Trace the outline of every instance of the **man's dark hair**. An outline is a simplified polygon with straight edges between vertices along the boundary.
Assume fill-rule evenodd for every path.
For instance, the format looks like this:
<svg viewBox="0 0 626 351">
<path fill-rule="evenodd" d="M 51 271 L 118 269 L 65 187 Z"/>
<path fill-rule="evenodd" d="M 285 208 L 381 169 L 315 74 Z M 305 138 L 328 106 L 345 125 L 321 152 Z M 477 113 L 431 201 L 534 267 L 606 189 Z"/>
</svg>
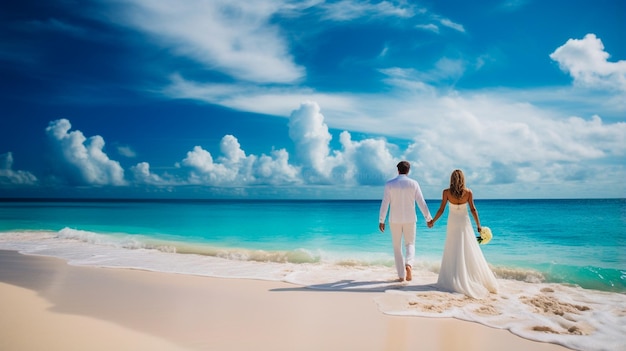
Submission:
<svg viewBox="0 0 626 351">
<path fill-rule="evenodd" d="M 402 161 L 397 164 L 398 173 L 401 174 L 408 174 L 410 169 L 410 163 L 407 161 Z"/>
</svg>

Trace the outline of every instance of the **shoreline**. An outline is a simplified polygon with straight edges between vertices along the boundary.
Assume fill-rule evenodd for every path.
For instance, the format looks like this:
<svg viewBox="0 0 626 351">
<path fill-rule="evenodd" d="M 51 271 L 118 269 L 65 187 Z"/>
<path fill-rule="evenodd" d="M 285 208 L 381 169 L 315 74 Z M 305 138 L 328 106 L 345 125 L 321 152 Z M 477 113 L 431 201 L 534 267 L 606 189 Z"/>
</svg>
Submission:
<svg viewBox="0 0 626 351">
<path fill-rule="evenodd" d="M 374 300 L 383 296 L 384 292 L 335 291 L 317 290 L 284 282 L 197 276 L 128 269 L 73 266 L 58 258 L 26 255 L 13 251 L 0 250 L 0 293 L 2 297 L 0 319 L 0 349 L 88 349 L 179 350 L 246 350 L 251 349 L 294 350 L 347 349 L 370 350 L 492 350 L 513 349 L 557 351 L 569 349 L 560 345 L 533 341 L 515 335 L 508 331 L 456 319 L 389 315 L 380 311 Z"/>
</svg>

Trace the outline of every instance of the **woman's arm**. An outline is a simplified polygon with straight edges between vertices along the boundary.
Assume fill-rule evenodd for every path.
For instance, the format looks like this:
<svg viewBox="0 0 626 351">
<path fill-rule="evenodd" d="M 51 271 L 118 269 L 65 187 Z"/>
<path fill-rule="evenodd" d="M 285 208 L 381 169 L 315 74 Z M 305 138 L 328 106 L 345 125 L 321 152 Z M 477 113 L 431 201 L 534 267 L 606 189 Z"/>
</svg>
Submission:
<svg viewBox="0 0 626 351">
<path fill-rule="evenodd" d="M 432 226 L 440 217 L 443 213 L 448 200 L 448 189 L 444 189 L 442 195 L 442 200 L 439 208 L 434 218 L 429 222 L 428 221 L 429 226 L 433 227 Z"/>
<path fill-rule="evenodd" d="M 482 231 L 481 230 L 481 226 L 478 213 L 476 208 L 474 204 L 472 191 L 468 189 L 467 190 L 469 194 L 468 200 L 470 207 L 471 212 L 476 223 L 478 232 Z"/>
</svg>

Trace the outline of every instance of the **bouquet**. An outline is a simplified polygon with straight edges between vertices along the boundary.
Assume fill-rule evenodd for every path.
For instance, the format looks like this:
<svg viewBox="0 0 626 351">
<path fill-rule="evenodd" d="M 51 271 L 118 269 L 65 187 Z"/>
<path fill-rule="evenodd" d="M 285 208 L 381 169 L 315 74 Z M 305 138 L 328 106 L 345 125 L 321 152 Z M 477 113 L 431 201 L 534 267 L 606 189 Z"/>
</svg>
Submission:
<svg viewBox="0 0 626 351">
<path fill-rule="evenodd" d="M 482 245 L 487 244 L 492 238 L 492 233 L 489 227 L 481 227 L 480 236 L 478 237 L 477 238 L 478 243 Z"/>
</svg>

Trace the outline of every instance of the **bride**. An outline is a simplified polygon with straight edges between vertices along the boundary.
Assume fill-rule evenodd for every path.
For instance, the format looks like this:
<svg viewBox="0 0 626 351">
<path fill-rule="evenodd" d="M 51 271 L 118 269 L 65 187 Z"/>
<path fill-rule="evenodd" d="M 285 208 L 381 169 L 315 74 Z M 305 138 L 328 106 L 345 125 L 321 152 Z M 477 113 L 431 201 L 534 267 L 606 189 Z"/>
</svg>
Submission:
<svg viewBox="0 0 626 351">
<path fill-rule="evenodd" d="M 459 292 L 473 298 L 484 298 L 490 293 L 497 293 L 498 285 L 495 276 L 488 265 L 479 246 L 471 224 L 467 209 L 468 203 L 479 233 L 481 229 L 480 221 L 474 204 L 472 191 L 465 187 L 465 180 L 462 170 L 454 170 L 451 175 L 449 188 L 443 191 L 441 204 L 434 218 L 428 224 L 429 228 L 433 226 L 443 213 L 448 202 L 450 202 L 444 250 L 437 284 L 438 288 L 447 291 Z"/>
</svg>

